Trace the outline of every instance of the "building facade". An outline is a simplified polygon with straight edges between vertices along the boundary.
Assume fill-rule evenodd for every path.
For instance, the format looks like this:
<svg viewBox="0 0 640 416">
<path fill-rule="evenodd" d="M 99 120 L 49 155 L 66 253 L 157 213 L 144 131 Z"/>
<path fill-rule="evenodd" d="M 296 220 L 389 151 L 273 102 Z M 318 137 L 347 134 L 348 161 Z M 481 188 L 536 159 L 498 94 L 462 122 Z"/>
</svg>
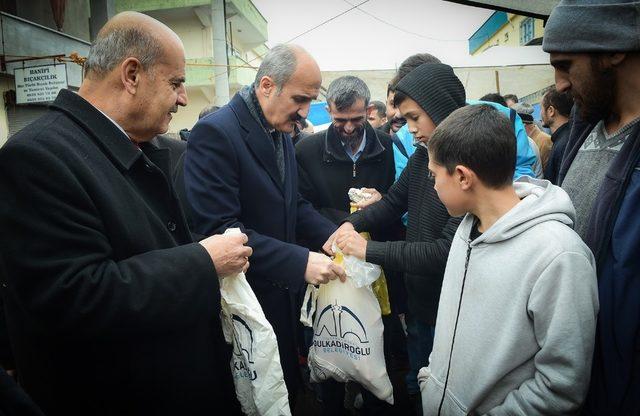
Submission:
<svg viewBox="0 0 640 416">
<path fill-rule="evenodd" d="M 116 0 L 116 12 L 131 10 L 145 13 L 164 23 L 178 34 L 184 44 L 186 56 L 186 82 L 188 101 L 188 106 L 178 110 L 169 127 L 169 133 L 175 133 L 184 128 L 191 129 L 198 119 L 198 115 L 202 109 L 215 103 L 221 103 L 219 95 L 230 97 L 242 87 L 253 82 L 262 57 L 268 50 L 264 43 L 268 40 L 267 22 L 250 0 Z M 228 68 L 228 87 L 220 91 L 220 85 L 216 85 L 215 71 L 225 71 L 224 57 L 216 56 L 216 52 L 227 56 Z M 221 49 L 215 49 L 216 25 L 224 21 L 226 41 Z M 222 4 L 224 20 L 216 20 L 215 9 L 216 4 Z M 222 104 L 228 100 L 223 97 Z"/>
<path fill-rule="evenodd" d="M 534 45 L 540 45 L 544 31 L 543 21 L 532 17 L 522 16 L 501 11 L 496 11 L 488 18 L 468 40 L 469 48 L 469 54 L 475 56 L 482 53 L 495 46 L 508 46 L 512 47 Z"/>
<path fill-rule="evenodd" d="M 2 99 L 0 110 L 0 147 L 11 136 L 43 114 L 60 87 L 78 91 L 83 77 L 82 58 L 86 58 L 93 38 L 110 17 L 121 11 L 130 10 L 143 12 L 165 23 L 177 33 L 184 42 L 187 61 L 186 81 L 189 106 L 180 109 L 170 125 L 169 132 L 175 133 L 184 128 L 190 129 L 195 123 L 201 110 L 216 101 L 218 94 L 228 98 L 244 85 L 250 84 L 255 78 L 256 70 L 267 51 L 267 22 L 250 0 L 0 0 L 0 7 L 0 92 Z M 217 57 L 214 53 L 215 39 L 222 39 L 222 47 Z M 224 85 L 216 87 L 215 76 L 223 76 Z M 217 26 L 214 17 L 216 7 L 222 11 Z M 51 81 L 41 81 L 53 77 L 58 84 L 53 85 Z M 215 29 L 222 30 L 222 36 Z"/>
<path fill-rule="evenodd" d="M 41 73 L 56 73 L 59 81 L 72 90 L 78 90 L 82 80 L 82 67 L 79 61 L 73 62 L 72 56 L 87 57 L 90 45 L 91 33 L 106 22 L 108 13 L 108 2 L 104 0 L 32 0 L 28 1 L 12 0 L 3 0 L 0 4 L 0 42 L 2 46 L 0 57 L 0 91 L 2 98 L 0 109 L 0 147 L 12 135 L 44 113 L 50 96 L 57 91 L 51 91 L 52 87 L 41 80 L 52 77 Z"/>
</svg>

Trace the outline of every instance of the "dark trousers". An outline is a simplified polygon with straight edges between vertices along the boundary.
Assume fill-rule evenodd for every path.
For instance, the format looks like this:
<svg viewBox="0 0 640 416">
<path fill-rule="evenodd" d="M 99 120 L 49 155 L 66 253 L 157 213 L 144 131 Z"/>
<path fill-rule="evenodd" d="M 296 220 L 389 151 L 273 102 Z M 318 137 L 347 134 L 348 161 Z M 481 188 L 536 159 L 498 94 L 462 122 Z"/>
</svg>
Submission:
<svg viewBox="0 0 640 416">
<path fill-rule="evenodd" d="M 429 360 L 429 356 L 432 350 L 435 328 L 436 327 L 416 320 L 410 313 L 406 313 L 406 318 L 407 330 L 408 334 L 407 339 L 407 347 L 410 369 L 406 377 L 407 389 L 409 395 L 420 394 L 420 391 L 417 379 L 417 374 L 422 367 L 428 366 Z"/>
<path fill-rule="evenodd" d="M 320 396 L 322 400 L 322 416 L 336 416 L 349 415 L 344 405 L 345 389 L 345 383 L 341 383 L 331 379 L 324 382 L 320 383 Z M 382 416 L 391 415 L 393 410 L 393 406 L 379 399 L 367 390 L 361 387 L 361 391 L 363 399 L 363 415 L 372 416 Z"/>
</svg>

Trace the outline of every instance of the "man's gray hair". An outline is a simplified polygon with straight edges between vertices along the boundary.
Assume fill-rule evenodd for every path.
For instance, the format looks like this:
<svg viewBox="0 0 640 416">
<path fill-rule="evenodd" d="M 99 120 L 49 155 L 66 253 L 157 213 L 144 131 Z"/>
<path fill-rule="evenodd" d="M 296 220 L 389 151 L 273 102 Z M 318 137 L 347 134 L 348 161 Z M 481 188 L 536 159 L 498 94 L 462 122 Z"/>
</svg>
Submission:
<svg viewBox="0 0 640 416">
<path fill-rule="evenodd" d="M 255 88 L 259 85 L 261 79 L 265 76 L 270 77 L 276 85 L 278 92 L 282 90 L 282 88 L 289 80 L 295 71 L 297 64 L 296 52 L 294 46 L 284 44 L 280 44 L 273 47 L 265 56 L 257 72 L 254 83 Z"/>
<path fill-rule="evenodd" d="M 331 82 L 328 88 L 326 96 L 327 102 L 329 104 L 334 104 L 338 111 L 342 111 L 347 109 L 353 105 L 358 99 L 363 99 L 366 108 L 368 106 L 371 95 L 368 87 L 364 81 L 355 76 L 347 75 L 338 78 Z"/>
<path fill-rule="evenodd" d="M 112 70 L 126 59 L 130 57 L 134 57 L 138 59 L 145 70 L 151 69 L 163 55 L 163 48 L 160 42 L 148 32 L 139 28 L 129 27 L 118 27 L 101 36 L 100 33 L 91 45 L 87 59 L 85 63 L 85 69 L 87 74 L 92 73 L 100 75 L 104 75 Z"/>
</svg>

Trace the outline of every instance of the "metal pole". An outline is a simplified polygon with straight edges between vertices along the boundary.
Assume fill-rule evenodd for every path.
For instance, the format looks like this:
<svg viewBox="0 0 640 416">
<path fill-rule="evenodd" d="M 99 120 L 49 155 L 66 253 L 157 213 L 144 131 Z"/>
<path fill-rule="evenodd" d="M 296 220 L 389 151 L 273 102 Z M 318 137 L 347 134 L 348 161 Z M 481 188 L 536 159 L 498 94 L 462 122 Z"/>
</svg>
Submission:
<svg viewBox="0 0 640 416">
<path fill-rule="evenodd" d="M 228 60 L 226 36 L 226 22 L 224 8 L 224 0 L 212 0 L 211 4 L 212 18 L 212 33 L 214 61 L 218 66 L 214 67 L 215 85 L 215 95 L 214 104 L 218 106 L 225 105 L 229 100 Z"/>
</svg>

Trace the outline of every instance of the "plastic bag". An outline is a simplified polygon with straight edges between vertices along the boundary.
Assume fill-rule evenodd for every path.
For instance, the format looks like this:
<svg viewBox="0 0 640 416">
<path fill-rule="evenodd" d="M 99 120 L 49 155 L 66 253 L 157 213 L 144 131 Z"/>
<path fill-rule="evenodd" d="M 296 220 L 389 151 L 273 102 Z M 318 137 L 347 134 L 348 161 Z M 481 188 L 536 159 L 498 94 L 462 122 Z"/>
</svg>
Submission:
<svg viewBox="0 0 640 416">
<path fill-rule="evenodd" d="M 372 284 L 372 289 L 378 300 L 380 305 L 382 315 L 387 315 L 391 314 L 391 309 L 387 283 L 385 273 L 384 275 L 384 270 L 381 269 L 379 276 Z M 351 202 L 357 203 L 372 197 L 372 195 L 362 189 L 350 188 L 348 194 Z M 370 234 L 366 232 L 363 232 L 359 234 L 367 240 L 370 240 Z M 351 214 L 359 209 L 355 206 L 351 206 Z M 345 268 L 348 261 L 353 261 L 347 259 L 345 255 Z M 365 263 L 368 265 L 371 263 Z"/>
<path fill-rule="evenodd" d="M 359 288 L 371 285 L 380 277 L 381 271 L 381 266 L 366 262 L 350 255 L 344 255 L 334 243 L 332 249 L 335 254 L 336 263 L 341 264 L 343 267 L 347 276 L 351 278 L 355 286 Z"/>
<path fill-rule="evenodd" d="M 309 350 L 308 363 L 312 382 L 321 382 L 332 378 L 342 383 L 351 380 L 359 383 L 381 400 L 393 404 L 393 388 L 388 376 L 384 357 L 383 334 L 384 330 L 379 303 L 370 286 L 356 287 L 353 277 L 349 276 L 344 283 L 337 279 L 323 285 L 318 288 L 308 285 L 301 311 L 301 323 L 313 327 L 313 341 Z M 341 260 L 339 256 L 334 261 L 339 264 Z"/>
<path fill-rule="evenodd" d="M 236 391 L 243 413 L 250 416 L 259 415 L 278 416 L 291 414 L 288 401 L 288 395 L 279 358 L 279 354 L 276 337 L 271 325 L 267 320 L 257 299 L 243 272 L 237 275 L 220 278 L 222 328 L 227 342 L 233 345 L 233 352 L 230 364 Z M 226 229 L 225 234 L 240 233 L 239 228 Z"/>
</svg>

